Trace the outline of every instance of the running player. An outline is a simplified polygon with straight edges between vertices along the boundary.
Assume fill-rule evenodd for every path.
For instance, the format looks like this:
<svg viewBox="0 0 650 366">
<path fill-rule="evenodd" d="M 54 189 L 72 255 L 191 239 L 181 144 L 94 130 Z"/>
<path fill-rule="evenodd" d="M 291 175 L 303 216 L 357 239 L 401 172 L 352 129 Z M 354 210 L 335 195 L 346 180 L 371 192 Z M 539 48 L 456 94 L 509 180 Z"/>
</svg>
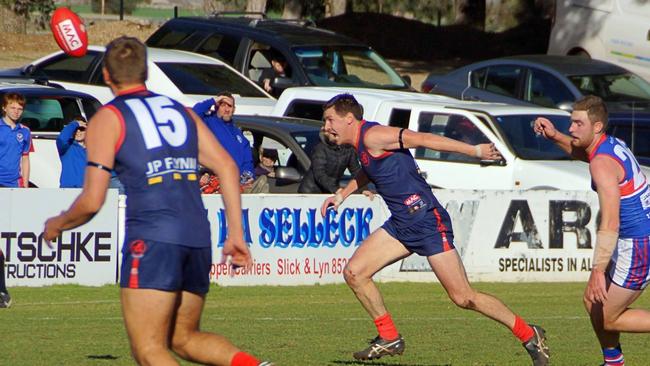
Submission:
<svg viewBox="0 0 650 366">
<path fill-rule="evenodd" d="M 648 254 L 650 247 L 650 191 L 646 178 L 634 156 L 624 142 L 605 133 L 608 122 L 607 107 L 600 97 L 587 96 L 574 103 L 569 132 L 570 136 L 560 133 L 549 120 L 540 117 L 535 121 L 534 131 L 552 141 L 575 158 L 589 162 L 592 184 L 598 195 L 601 218 L 597 234 L 591 272 L 584 297 L 584 303 L 601 346 L 606 366 L 624 366 L 624 358 L 620 344 L 620 332 L 650 333 L 650 311 L 628 308 L 643 292 L 650 278 L 650 261 Z"/>
<path fill-rule="evenodd" d="M 103 68 L 103 78 L 117 97 L 96 113 L 89 122 L 87 134 L 88 160 L 82 192 L 69 209 L 45 223 L 44 238 L 49 241 L 60 237 L 61 231 L 71 229 L 88 222 L 103 205 L 113 166 L 125 187 L 127 196 L 126 229 L 120 280 L 122 310 L 133 356 L 139 365 L 179 365 L 169 349 L 186 360 L 213 365 L 248 366 L 267 365 L 238 349 L 224 337 L 199 330 L 199 323 L 209 284 L 209 273 L 212 257 L 209 225 L 200 194 L 197 176 L 199 162 L 218 174 L 223 187 L 222 192 L 228 220 L 228 236 L 223 249 L 224 255 L 231 256 L 232 265 L 248 267 L 252 264 L 250 253 L 243 239 L 238 169 L 230 157 L 199 118 L 172 99 L 148 91 L 144 85 L 147 75 L 146 48 L 138 39 L 120 36 L 107 46 Z"/>
<path fill-rule="evenodd" d="M 541 327 L 530 325 L 511 311 L 497 298 L 476 291 L 469 284 L 462 262 L 453 245 L 453 234 L 449 215 L 434 196 L 429 186 L 419 173 L 414 159 L 408 148 L 423 147 L 440 151 L 457 152 L 486 159 L 499 159 L 500 155 L 492 144 L 471 145 L 432 134 L 385 126 L 362 120 L 362 108 L 351 94 L 341 94 L 328 101 L 324 107 L 325 128 L 333 137 L 337 145 L 352 144 L 357 150 L 363 168 L 349 184 L 335 195 L 326 199 L 321 208 L 322 215 L 331 205 L 335 209 L 351 194 L 371 181 L 385 201 L 391 213 L 391 217 L 365 240 L 353 255 L 344 271 L 345 280 L 369 315 L 373 318 L 379 334 L 368 347 L 352 355 L 357 359 L 375 359 L 386 355 L 403 354 L 405 344 L 384 304 L 382 296 L 372 280 L 373 275 L 386 266 L 415 253 L 426 257 L 432 269 L 454 303 L 460 307 L 477 311 L 507 326 L 522 343 L 532 358 L 535 366 L 548 365 L 549 351 L 545 343 L 544 331 Z"/>
</svg>

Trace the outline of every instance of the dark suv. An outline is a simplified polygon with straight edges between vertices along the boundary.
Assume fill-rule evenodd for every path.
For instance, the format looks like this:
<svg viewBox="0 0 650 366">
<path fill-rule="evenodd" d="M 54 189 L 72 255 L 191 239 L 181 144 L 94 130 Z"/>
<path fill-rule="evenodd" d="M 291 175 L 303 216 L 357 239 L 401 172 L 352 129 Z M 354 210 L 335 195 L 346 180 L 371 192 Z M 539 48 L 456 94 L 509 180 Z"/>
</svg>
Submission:
<svg viewBox="0 0 650 366">
<path fill-rule="evenodd" d="M 216 16 L 201 17 L 182 17 L 171 19 L 150 36 L 146 43 L 150 47 L 181 49 L 206 55 L 217 58 L 228 63 L 255 82 L 262 84 L 261 74 L 271 67 L 270 59 L 272 54 L 281 54 L 288 65 L 287 77 L 275 78 L 273 88 L 283 89 L 292 86 L 333 86 L 379 88 L 383 89 L 412 90 L 406 77 L 402 77 L 378 54 L 368 46 L 348 37 L 327 30 L 316 28 L 309 23 L 284 20 L 256 19 L 244 16 L 238 17 Z"/>
</svg>

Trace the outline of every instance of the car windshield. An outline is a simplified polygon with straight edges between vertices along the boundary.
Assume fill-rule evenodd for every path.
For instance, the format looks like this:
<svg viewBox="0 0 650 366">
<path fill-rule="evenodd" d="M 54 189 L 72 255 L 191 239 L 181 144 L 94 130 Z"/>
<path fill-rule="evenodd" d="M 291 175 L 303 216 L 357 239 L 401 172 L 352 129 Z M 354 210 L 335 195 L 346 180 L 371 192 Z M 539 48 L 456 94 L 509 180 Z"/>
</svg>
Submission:
<svg viewBox="0 0 650 366">
<path fill-rule="evenodd" d="M 296 142 L 298 143 L 308 156 L 311 156 L 314 148 L 320 141 L 319 134 L 320 129 L 315 129 L 312 131 L 300 131 L 291 133 L 291 135 Z"/>
<path fill-rule="evenodd" d="M 313 84 L 319 86 L 339 86 L 362 87 L 392 89 L 403 89 L 408 87 L 398 74 L 375 52 L 369 48 L 353 47 L 300 47 L 293 50 L 300 61 L 307 75 Z"/>
<path fill-rule="evenodd" d="M 631 73 L 623 73 L 621 74 L 597 75 L 580 75 L 568 76 L 569 80 L 585 95 L 596 95 L 602 98 L 606 102 L 610 103 L 633 102 L 641 102 L 646 105 L 650 104 L 650 84 L 643 79 Z"/>
<path fill-rule="evenodd" d="M 263 93 L 243 77 L 224 66 L 211 64 L 193 63 L 176 63 L 160 62 L 156 64 L 162 71 L 179 89 L 184 94 L 215 95 L 225 91 L 245 97 L 267 97 Z"/>
<path fill-rule="evenodd" d="M 541 117 L 549 119 L 560 132 L 567 133 L 570 125 L 570 116 L 546 115 L 505 115 L 495 117 L 496 121 L 507 138 L 517 156 L 523 159 L 530 160 L 568 160 L 572 158 L 552 142 L 540 135 L 536 135 L 532 127 L 536 118 Z"/>
</svg>

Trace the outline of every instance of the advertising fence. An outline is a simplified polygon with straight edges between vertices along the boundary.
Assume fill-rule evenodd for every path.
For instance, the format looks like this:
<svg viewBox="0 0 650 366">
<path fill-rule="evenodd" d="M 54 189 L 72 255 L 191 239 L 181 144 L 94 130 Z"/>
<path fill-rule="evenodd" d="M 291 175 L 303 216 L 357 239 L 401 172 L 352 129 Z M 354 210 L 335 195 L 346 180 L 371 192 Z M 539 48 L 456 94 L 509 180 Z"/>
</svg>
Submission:
<svg viewBox="0 0 650 366">
<path fill-rule="evenodd" d="M 597 196 L 593 192 L 541 191 L 488 191 L 436 190 L 435 194 L 452 217 L 455 245 L 472 281 L 518 282 L 583 281 L 588 277 L 592 252 L 595 243 L 598 206 Z M 300 285 L 344 282 L 342 272 L 347 262 L 362 241 L 390 216 L 381 198 L 371 201 L 363 195 L 349 197 L 338 211 L 329 210 L 325 218 L 319 214 L 324 195 L 242 195 L 245 241 L 250 245 L 255 263 L 250 270 L 236 269 L 221 263 L 221 249 L 226 238 L 227 226 L 221 196 L 205 194 L 204 199 L 211 226 L 213 246 L 213 263 L 210 274 L 211 281 L 223 285 Z M 60 284 L 98 285 L 116 283 L 119 276 L 120 249 L 124 235 L 124 197 L 111 190 L 101 211 L 87 224 L 63 234 L 48 247 L 41 237 L 44 220 L 70 206 L 80 190 L 34 189 L 0 189 L 0 247 L 6 256 L 6 273 L 8 286 L 38 286 Z M 375 276 L 378 281 L 436 281 L 425 257 L 413 255 L 388 267 Z"/>
</svg>

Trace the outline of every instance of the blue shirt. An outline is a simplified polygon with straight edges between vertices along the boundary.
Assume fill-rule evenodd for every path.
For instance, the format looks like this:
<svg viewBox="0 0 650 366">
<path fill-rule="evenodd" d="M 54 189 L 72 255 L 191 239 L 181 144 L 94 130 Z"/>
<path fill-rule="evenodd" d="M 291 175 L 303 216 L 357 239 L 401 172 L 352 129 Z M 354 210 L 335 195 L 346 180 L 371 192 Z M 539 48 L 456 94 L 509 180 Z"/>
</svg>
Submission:
<svg viewBox="0 0 650 366">
<path fill-rule="evenodd" d="M 248 172 L 255 178 L 254 172 L 255 168 L 250 143 L 239 128 L 235 126 L 232 120 L 228 122 L 217 116 L 216 112 L 210 114 L 210 109 L 216 105 L 213 98 L 197 103 L 193 108 L 194 112 L 201 117 L 208 127 L 213 133 L 220 143 L 233 159 L 238 167 L 241 176 L 244 172 Z"/>
<path fill-rule="evenodd" d="M 127 243 L 137 239 L 150 240 L 191 247 L 207 248 L 211 245 L 210 228 L 205 207 L 201 198 L 198 176 L 198 140 L 196 124 L 183 106 L 173 99 L 150 92 L 143 88 L 136 88 L 126 93 L 119 95 L 105 106 L 114 112 L 122 123 L 122 134 L 116 148 L 115 169 L 121 182 L 124 186 L 127 198 L 125 239 Z"/>
<path fill-rule="evenodd" d="M 56 143 L 62 166 L 60 178 L 60 188 L 82 188 L 84 177 L 87 158 L 86 148 L 74 139 L 75 134 L 79 124 L 76 120 L 65 126 L 57 138 Z"/>
<path fill-rule="evenodd" d="M 31 133 L 28 128 L 19 123 L 12 129 L 4 120 L 4 118 L 0 118 L 0 186 L 11 187 L 18 187 L 18 181 L 20 177 L 21 161 L 23 155 L 28 155 L 31 147 Z"/>
</svg>

